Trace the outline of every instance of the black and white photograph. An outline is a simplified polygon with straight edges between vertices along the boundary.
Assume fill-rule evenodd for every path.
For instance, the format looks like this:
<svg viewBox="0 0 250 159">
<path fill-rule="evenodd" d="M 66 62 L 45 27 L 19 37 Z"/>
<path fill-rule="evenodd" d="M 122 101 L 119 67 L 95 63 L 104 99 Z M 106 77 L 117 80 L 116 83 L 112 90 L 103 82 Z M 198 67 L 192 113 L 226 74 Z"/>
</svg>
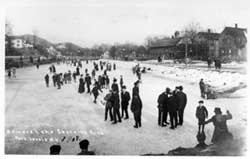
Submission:
<svg viewBox="0 0 250 159">
<path fill-rule="evenodd" d="M 248 115 L 248 59 L 249 5 L 248 0 L 102 0 L 18 0 L 12 0 L 4 2 L 3 31 L 2 35 L 3 41 L 2 57 L 4 62 L 2 69 L 3 88 L 4 95 L 0 97 L 3 102 L 2 108 L 3 144 L 4 158 L 11 157 L 27 156 L 35 158 L 40 156 L 57 157 L 63 156 L 74 157 L 79 155 L 96 156 L 202 156 L 231 156 L 246 157 L 248 150 L 247 144 Z"/>
</svg>

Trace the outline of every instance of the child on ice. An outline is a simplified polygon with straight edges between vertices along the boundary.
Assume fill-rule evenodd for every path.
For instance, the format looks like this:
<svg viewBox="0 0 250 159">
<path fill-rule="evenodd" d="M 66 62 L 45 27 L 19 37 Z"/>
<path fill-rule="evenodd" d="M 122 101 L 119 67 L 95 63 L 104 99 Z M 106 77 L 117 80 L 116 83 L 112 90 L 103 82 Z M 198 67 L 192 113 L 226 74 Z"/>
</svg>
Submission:
<svg viewBox="0 0 250 159">
<path fill-rule="evenodd" d="M 202 100 L 198 102 L 199 104 L 199 105 L 196 110 L 196 116 L 198 120 L 198 124 L 199 128 L 198 129 L 198 133 L 200 133 L 200 130 L 202 126 L 202 132 L 204 132 L 204 126 L 205 118 L 209 117 L 208 116 L 208 112 L 205 106 L 204 107 L 204 103 Z"/>
</svg>

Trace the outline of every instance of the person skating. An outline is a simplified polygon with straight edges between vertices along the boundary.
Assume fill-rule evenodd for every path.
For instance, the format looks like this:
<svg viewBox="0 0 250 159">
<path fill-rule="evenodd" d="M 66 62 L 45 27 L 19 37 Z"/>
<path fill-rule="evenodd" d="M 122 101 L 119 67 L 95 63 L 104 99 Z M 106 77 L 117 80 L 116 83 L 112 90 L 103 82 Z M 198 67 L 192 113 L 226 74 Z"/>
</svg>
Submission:
<svg viewBox="0 0 250 159">
<path fill-rule="evenodd" d="M 109 90 L 109 93 L 105 95 L 107 96 L 104 97 L 105 102 L 106 100 L 105 109 L 105 116 L 104 120 L 106 121 L 108 117 L 108 113 L 109 113 L 110 119 L 110 121 L 113 121 L 112 106 L 111 100 L 112 90 Z"/>
<path fill-rule="evenodd" d="M 204 131 L 204 127 L 205 123 L 204 125 L 205 120 L 208 116 L 208 112 L 205 106 L 203 104 L 205 103 L 202 101 L 197 102 L 199 103 L 199 105 L 196 109 L 196 117 L 198 120 L 198 133 L 202 132 L 201 131 L 200 132 L 201 128 L 203 133 Z"/>
<path fill-rule="evenodd" d="M 60 88 L 61 90 L 61 83 L 60 78 L 60 74 L 57 74 L 56 77 L 56 82 L 59 90 Z"/>
<path fill-rule="evenodd" d="M 72 75 L 73 77 L 74 82 L 76 82 L 76 72 L 74 71 Z"/>
<path fill-rule="evenodd" d="M 96 74 L 96 70 L 94 68 L 92 71 L 92 78 L 94 79 Z"/>
<path fill-rule="evenodd" d="M 106 88 L 108 88 L 109 90 L 110 86 L 110 80 L 108 75 L 106 75 L 105 78 L 105 82 Z"/>
<path fill-rule="evenodd" d="M 91 78 L 87 72 L 85 79 L 85 81 L 87 85 L 87 93 L 91 93 L 90 92 Z"/>
<path fill-rule="evenodd" d="M 123 82 L 123 77 L 124 76 L 120 75 L 120 87 L 122 90 Z"/>
<path fill-rule="evenodd" d="M 45 78 L 46 87 L 49 87 L 49 75 L 47 74 L 46 73 Z"/>
<path fill-rule="evenodd" d="M 177 110 L 178 114 L 178 125 L 183 125 L 184 112 L 187 102 L 187 97 L 186 95 L 183 91 L 183 87 L 181 86 L 179 86 L 177 90 L 178 90 L 176 93 L 177 102 L 178 106 L 178 112 Z"/>
<path fill-rule="evenodd" d="M 113 83 L 111 87 L 112 89 L 112 91 L 119 93 L 119 88 L 117 83 L 117 79 L 115 77 L 113 80 Z"/>
<path fill-rule="evenodd" d="M 176 128 L 178 124 L 177 113 L 178 106 L 176 96 L 174 93 L 174 91 L 170 93 L 169 92 L 169 96 L 167 101 L 168 109 L 170 117 L 171 128 L 170 126 L 171 130 L 172 129 Z"/>
<path fill-rule="evenodd" d="M 96 103 L 97 98 L 99 94 L 99 90 L 101 93 L 102 91 L 98 85 L 98 82 L 95 82 L 94 86 L 91 92 L 93 93 L 94 97 L 94 103 Z"/>
<path fill-rule="evenodd" d="M 205 84 L 202 78 L 199 83 L 201 96 L 203 98 L 205 98 Z"/>
<path fill-rule="evenodd" d="M 83 78 L 83 75 L 81 75 L 79 81 L 79 85 L 78 92 L 81 93 L 85 92 L 85 82 Z"/>
<path fill-rule="evenodd" d="M 111 124 L 115 124 L 117 123 L 117 119 L 118 117 L 118 122 L 122 122 L 120 114 L 120 102 L 119 95 L 117 91 L 112 90 L 112 94 L 110 99 L 112 106 L 113 112 L 113 116 L 114 122 Z"/>
<path fill-rule="evenodd" d="M 52 76 L 53 84 L 55 88 L 56 86 L 57 80 L 57 76 L 55 72 Z"/>
<path fill-rule="evenodd" d="M 77 76 L 80 75 L 80 68 L 78 66 L 76 69 L 76 74 Z"/>
<path fill-rule="evenodd" d="M 14 66 L 12 69 L 13 77 L 16 78 L 16 68 Z"/>
<path fill-rule="evenodd" d="M 122 86 L 121 97 L 122 114 L 121 117 L 123 118 L 125 116 L 124 120 L 125 119 L 128 119 L 129 118 L 128 111 L 128 107 L 130 99 L 130 95 L 128 91 L 126 91 L 126 86 Z"/>
<path fill-rule="evenodd" d="M 142 104 L 141 100 L 138 94 L 134 94 L 132 98 L 131 107 L 131 112 L 133 113 L 135 122 L 134 128 L 135 128 L 141 127 L 141 118 Z"/>
<path fill-rule="evenodd" d="M 68 82 L 71 83 L 72 79 L 71 75 L 72 76 L 70 69 L 68 72 Z"/>
<path fill-rule="evenodd" d="M 11 72 L 12 72 L 10 67 L 8 70 L 8 78 L 11 78 Z"/>
</svg>

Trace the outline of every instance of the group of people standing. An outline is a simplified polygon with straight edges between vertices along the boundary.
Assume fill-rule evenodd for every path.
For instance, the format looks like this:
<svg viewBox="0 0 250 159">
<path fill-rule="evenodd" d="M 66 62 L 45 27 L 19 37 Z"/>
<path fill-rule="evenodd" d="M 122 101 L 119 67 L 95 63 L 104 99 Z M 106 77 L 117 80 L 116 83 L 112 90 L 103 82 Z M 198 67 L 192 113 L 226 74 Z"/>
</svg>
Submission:
<svg viewBox="0 0 250 159">
<path fill-rule="evenodd" d="M 159 95 L 158 100 L 158 125 L 164 127 L 168 125 L 170 123 L 167 121 L 168 113 L 170 117 L 170 121 L 171 129 L 175 129 L 178 125 L 183 125 L 183 122 L 184 112 L 187 102 L 187 97 L 185 93 L 183 92 L 183 88 L 182 86 L 178 86 L 174 89 L 176 90 L 171 90 L 171 89 L 167 87 L 165 91 Z"/>
</svg>

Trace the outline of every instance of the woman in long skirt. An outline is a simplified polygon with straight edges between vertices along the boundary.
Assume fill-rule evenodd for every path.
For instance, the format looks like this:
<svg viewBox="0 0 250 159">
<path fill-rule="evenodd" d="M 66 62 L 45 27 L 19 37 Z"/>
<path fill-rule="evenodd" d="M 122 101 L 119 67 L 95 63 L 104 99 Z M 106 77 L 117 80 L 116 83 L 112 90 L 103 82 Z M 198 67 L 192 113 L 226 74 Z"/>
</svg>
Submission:
<svg viewBox="0 0 250 159">
<path fill-rule="evenodd" d="M 79 80 L 79 87 L 78 91 L 79 93 L 83 93 L 85 90 L 85 82 L 83 78 L 83 76 L 82 74 Z"/>
</svg>

